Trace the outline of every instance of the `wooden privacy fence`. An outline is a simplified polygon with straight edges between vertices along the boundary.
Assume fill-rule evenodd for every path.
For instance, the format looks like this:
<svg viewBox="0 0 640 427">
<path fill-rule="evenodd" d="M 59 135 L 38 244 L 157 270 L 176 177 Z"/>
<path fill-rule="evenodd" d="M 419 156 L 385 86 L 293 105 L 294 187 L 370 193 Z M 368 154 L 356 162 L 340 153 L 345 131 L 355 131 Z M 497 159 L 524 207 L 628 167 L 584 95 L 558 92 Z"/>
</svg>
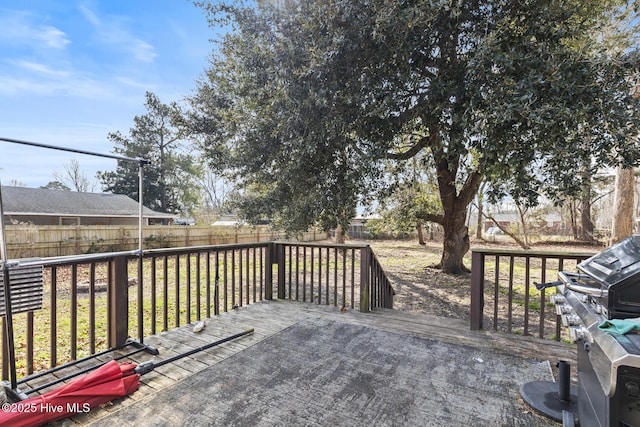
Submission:
<svg viewBox="0 0 640 427">
<path fill-rule="evenodd" d="M 517 333 L 525 335 L 536 335 L 542 338 L 551 338 L 559 341 L 563 333 L 561 318 L 556 312 L 548 297 L 555 292 L 554 288 L 538 291 L 534 284 L 556 281 L 558 271 L 576 271 L 576 264 L 590 257 L 591 253 L 582 253 L 479 249 L 472 252 L 470 325 L 472 330 L 481 330 L 487 322 L 493 330 L 503 330 L 510 333 Z"/>
<path fill-rule="evenodd" d="M 67 361 L 76 360 L 122 344 L 131 336 L 143 341 L 144 337 L 210 317 L 265 299 L 280 298 L 356 309 L 365 312 L 377 307 L 392 307 L 393 289 L 370 247 L 365 245 L 322 245 L 310 243 L 261 242 L 256 243 L 217 245 L 170 249 L 146 250 L 142 256 L 134 251 L 41 259 L 44 270 L 42 309 L 15 315 L 13 320 L 17 366 L 21 376 L 49 369 Z M 6 380 L 9 374 L 7 339 L 2 338 L 2 378 Z"/>
<path fill-rule="evenodd" d="M 138 227 L 134 225 L 118 226 L 40 226 L 25 224 L 6 226 L 6 240 L 9 259 L 40 257 L 69 256 L 92 253 L 125 251 L 138 249 Z M 143 247 L 147 249 L 243 243 L 265 242 L 285 238 L 285 234 L 272 231 L 268 226 L 243 226 L 239 227 L 227 226 L 193 226 L 155 225 L 143 227 Z M 328 233 L 311 231 L 298 236 L 300 241 L 312 241 L 325 239 Z"/>
</svg>

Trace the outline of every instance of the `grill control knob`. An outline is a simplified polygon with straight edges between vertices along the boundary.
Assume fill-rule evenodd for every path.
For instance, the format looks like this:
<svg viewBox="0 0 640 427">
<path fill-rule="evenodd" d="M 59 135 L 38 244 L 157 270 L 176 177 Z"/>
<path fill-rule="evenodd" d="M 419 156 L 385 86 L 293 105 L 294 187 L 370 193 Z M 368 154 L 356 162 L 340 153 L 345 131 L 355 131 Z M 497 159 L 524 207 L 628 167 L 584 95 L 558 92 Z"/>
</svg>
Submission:
<svg viewBox="0 0 640 427">
<path fill-rule="evenodd" d="M 556 311 L 557 315 L 560 315 L 569 314 L 573 312 L 573 308 L 569 305 L 567 304 L 564 304 L 560 305 L 556 305 Z"/>
<path fill-rule="evenodd" d="M 632 381 L 630 381 L 624 384 L 628 394 L 632 396 L 637 398 L 640 394 L 640 387 L 637 382 Z"/>
<path fill-rule="evenodd" d="M 550 298 L 551 303 L 558 305 L 564 304 L 566 303 L 566 299 L 563 295 L 555 294 L 556 295 L 551 295 Z"/>
<path fill-rule="evenodd" d="M 574 326 L 578 326 L 582 323 L 580 317 L 575 314 L 564 314 L 566 315 L 562 315 L 561 319 L 562 319 L 563 326 L 567 327 Z"/>
<path fill-rule="evenodd" d="M 581 340 L 586 342 L 590 342 L 593 340 L 592 339 L 591 335 L 587 329 L 581 326 L 577 327 L 570 327 L 569 329 L 569 333 L 571 340 L 575 342 Z"/>
</svg>

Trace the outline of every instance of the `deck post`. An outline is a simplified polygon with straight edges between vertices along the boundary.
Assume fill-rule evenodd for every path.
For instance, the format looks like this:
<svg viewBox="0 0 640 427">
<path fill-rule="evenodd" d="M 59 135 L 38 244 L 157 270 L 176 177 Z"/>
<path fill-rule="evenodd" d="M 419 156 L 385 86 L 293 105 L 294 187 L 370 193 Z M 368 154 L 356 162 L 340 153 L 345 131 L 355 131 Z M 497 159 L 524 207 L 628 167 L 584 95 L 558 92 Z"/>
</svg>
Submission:
<svg viewBox="0 0 640 427">
<path fill-rule="evenodd" d="M 360 312 L 370 312 L 370 264 L 371 250 L 368 245 L 361 248 L 360 253 Z"/>
<path fill-rule="evenodd" d="M 109 312 L 108 321 L 108 329 L 109 333 L 108 342 L 109 347 L 114 347 L 125 343 L 128 337 L 128 284 L 127 257 L 123 255 L 113 257 L 113 261 L 110 264 L 110 280 L 108 286 Z"/>
<path fill-rule="evenodd" d="M 269 242 L 266 249 L 265 258 L 266 269 L 265 270 L 265 293 L 264 298 L 267 300 L 273 300 L 273 265 L 275 262 L 275 248 L 276 246 L 274 242 Z"/>
<path fill-rule="evenodd" d="M 276 243 L 276 260 L 278 267 L 278 272 L 277 279 L 278 299 L 285 299 L 286 297 L 285 283 L 286 279 L 285 272 L 285 246 L 280 243 Z"/>
<path fill-rule="evenodd" d="M 394 293 L 393 289 L 391 285 L 387 279 L 384 280 L 385 285 L 385 289 L 386 299 L 384 306 L 384 308 L 393 309 L 393 303 Z"/>
<path fill-rule="evenodd" d="M 484 253 L 472 250 L 471 292 L 470 317 L 470 330 L 479 330 L 483 329 L 483 318 L 484 296 Z"/>
</svg>

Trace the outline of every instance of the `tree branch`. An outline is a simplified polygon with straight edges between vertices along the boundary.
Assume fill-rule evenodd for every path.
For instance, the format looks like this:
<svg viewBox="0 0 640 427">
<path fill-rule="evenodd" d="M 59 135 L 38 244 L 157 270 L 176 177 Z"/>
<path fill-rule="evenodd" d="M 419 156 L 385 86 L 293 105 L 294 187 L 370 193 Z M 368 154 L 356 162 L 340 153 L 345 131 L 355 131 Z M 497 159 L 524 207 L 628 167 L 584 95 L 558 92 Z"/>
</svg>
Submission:
<svg viewBox="0 0 640 427">
<path fill-rule="evenodd" d="M 497 227 L 507 235 L 510 237 L 518 244 L 524 249 L 527 250 L 531 248 L 530 246 L 523 241 L 517 236 L 502 226 L 497 222 L 493 216 L 483 214 L 484 217 L 492 221 L 495 225 Z"/>
<path fill-rule="evenodd" d="M 483 175 L 478 171 L 476 170 L 469 174 L 459 193 L 459 197 L 463 202 L 471 201 L 478 191 L 483 178 Z"/>
<path fill-rule="evenodd" d="M 407 160 L 412 158 L 420 152 L 421 150 L 429 145 L 429 137 L 422 137 L 417 143 L 405 151 L 397 153 L 387 153 L 385 157 L 392 160 Z"/>
<path fill-rule="evenodd" d="M 437 214 L 423 213 L 418 213 L 417 215 L 416 213 L 416 218 L 420 220 L 436 223 L 442 225 L 443 225 L 444 221 L 444 215 Z"/>
</svg>

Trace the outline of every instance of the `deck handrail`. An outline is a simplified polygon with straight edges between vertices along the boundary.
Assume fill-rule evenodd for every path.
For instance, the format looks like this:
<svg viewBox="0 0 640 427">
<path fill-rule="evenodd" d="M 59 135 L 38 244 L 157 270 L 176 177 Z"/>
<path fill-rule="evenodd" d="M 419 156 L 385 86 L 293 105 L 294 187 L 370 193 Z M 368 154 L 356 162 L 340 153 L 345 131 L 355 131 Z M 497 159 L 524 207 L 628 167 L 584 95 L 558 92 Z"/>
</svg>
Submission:
<svg viewBox="0 0 640 427">
<path fill-rule="evenodd" d="M 379 307 L 392 308 L 393 289 L 369 245 L 273 241 L 267 242 L 230 244 L 117 252 L 17 261 L 26 265 L 35 262 L 43 266 L 45 288 L 42 309 L 16 315 L 13 322 L 17 331 L 15 348 L 22 376 L 121 345 L 132 337 L 143 343 L 144 337 L 210 317 L 265 299 L 282 298 L 367 311 Z M 9 373 L 7 340 L 2 339 L 2 379 L 7 381 Z"/>
<path fill-rule="evenodd" d="M 337 306 L 343 309 L 358 309 L 364 313 L 376 308 L 392 308 L 394 291 L 385 273 L 369 245 L 363 244 L 336 244 L 296 242 L 274 242 L 274 263 L 278 264 L 277 298 Z"/>
<path fill-rule="evenodd" d="M 532 285 L 537 282 L 544 283 L 555 280 L 558 272 L 574 269 L 577 264 L 593 255 L 593 253 L 579 252 L 564 252 L 498 249 L 473 249 L 472 254 L 470 323 L 471 330 L 482 330 L 486 319 L 491 322 L 492 330 L 504 330 L 510 333 L 515 332 L 530 335 L 533 329 L 537 329 L 537 335 L 541 338 L 552 338 L 558 341 L 562 338 L 561 317 L 554 312 L 551 313 L 551 321 L 547 317 L 547 294 L 554 291 L 550 289 L 539 291 Z M 521 306 L 521 318 L 514 319 L 515 306 Z M 491 306 L 491 316 L 485 316 L 485 303 Z M 553 332 L 548 332 L 551 323 L 554 327 Z M 492 283 L 491 287 L 486 287 L 486 283 Z"/>
</svg>

